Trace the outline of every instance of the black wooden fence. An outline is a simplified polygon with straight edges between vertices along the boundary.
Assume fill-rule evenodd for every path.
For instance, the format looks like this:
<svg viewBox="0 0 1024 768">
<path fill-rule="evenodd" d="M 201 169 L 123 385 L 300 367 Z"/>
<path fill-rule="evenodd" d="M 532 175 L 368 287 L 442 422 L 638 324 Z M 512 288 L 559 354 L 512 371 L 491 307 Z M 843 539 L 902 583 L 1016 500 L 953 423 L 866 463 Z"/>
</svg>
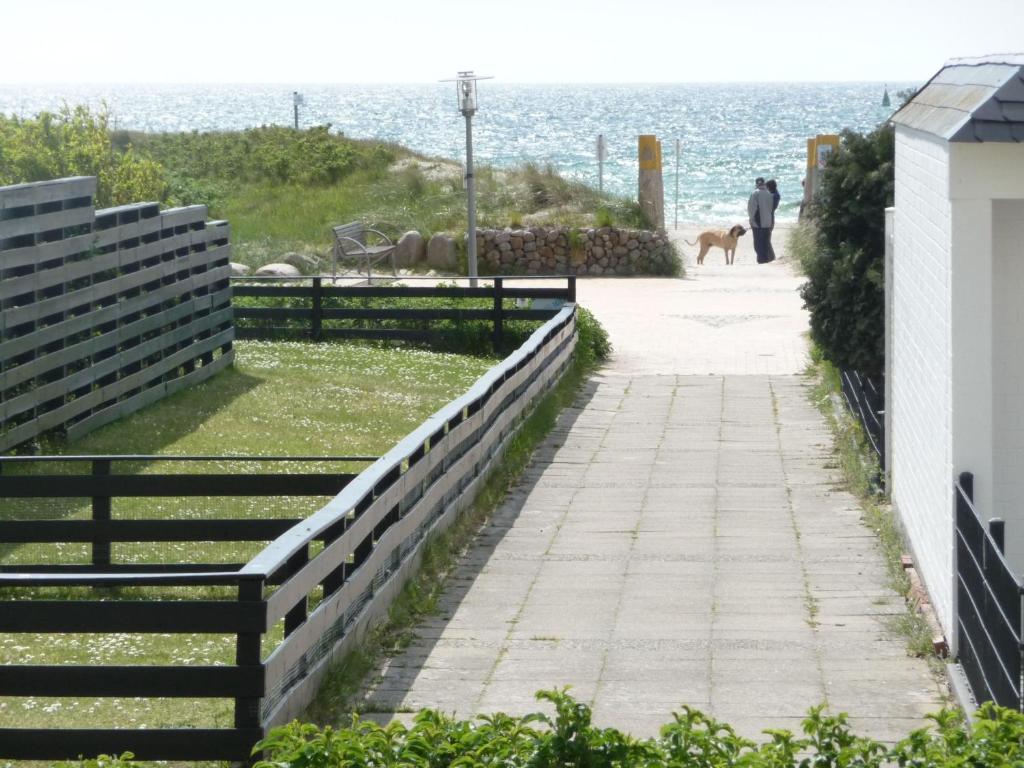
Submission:
<svg viewBox="0 0 1024 768">
<path fill-rule="evenodd" d="M 506 323 L 519 320 L 546 321 L 555 315 L 562 304 L 575 303 L 576 276 L 546 277 L 535 279 L 546 283 L 565 280 L 565 285 L 508 286 L 502 277 L 487 278 L 475 287 L 466 285 L 336 285 L 330 277 L 285 278 L 231 277 L 235 307 L 236 336 L 240 339 L 305 338 L 316 340 L 334 338 L 414 341 L 421 342 L 433 341 L 443 332 L 438 326 L 445 321 L 458 324 L 480 320 L 491 325 L 491 339 L 495 349 L 502 349 Z M 410 306 L 414 301 L 446 299 L 450 306 Z M 436 278 L 403 277 L 403 281 L 436 283 Z M 512 300 L 533 301 L 533 307 L 515 307 Z M 256 297 L 266 299 L 267 306 L 253 306 L 249 299 Z M 389 306 L 400 301 L 404 306 Z M 531 279 L 516 277 L 517 282 Z"/>
<path fill-rule="evenodd" d="M 841 387 L 848 408 L 861 424 L 871 447 L 878 459 L 879 467 L 885 468 L 885 396 L 884 383 L 881 377 L 871 377 L 854 370 L 846 369 L 841 372 Z"/>
<path fill-rule="evenodd" d="M 74 479 L 74 491 L 98 500 L 90 519 L 67 526 L 10 525 L 5 533 L 22 541 L 68 537 L 94 542 L 93 557 L 100 561 L 77 569 L 12 566 L 0 575 L 0 633 L 211 633 L 234 636 L 234 664 L 219 666 L 0 665 L 0 696 L 20 696 L 229 698 L 235 702 L 232 728 L 65 728 L 58 718 L 50 728 L 0 728 L 0 758 L 46 760 L 131 751 L 140 759 L 245 761 L 253 744 L 272 727 L 298 716 L 313 698 L 330 664 L 348 652 L 387 608 L 419 561 L 425 536 L 445 528 L 468 502 L 527 414 L 531 403 L 555 383 L 571 359 L 576 340 L 575 307 L 570 304 L 537 330 L 525 344 L 479 379 L 467 393 L 448 404 L 356 477 L 336 476 L 331 480 L 303 478 L 312 490 L 342 489 L 321 509 L 282 530 L 280 521 L 199 531 L 199 526 L 117 525 L 106 519 L 104 500 L 116 492 L 153 494 L 145 480 L 104 475 L 103 457 L 97 459 L 96 473 Z M 104 543 L 128 536 L 231 537 L 271 534 L 277 537 L 244 565 L 161 563 L 159 569 L 119 568 L 104 563 Z M 135 587 L 131 600 L 104 589 L 103 599 L 39 599 L 39 590 L 48 587 Z M 9 491 L 36 493 L 33 484 L 14 475 L 3 479 Z M 168 479 L 166 489 L 178 492 L 193 480 L 178 485 Z M 238 485 L 224 478 L 224 490 L 234 493 Z M 209 494 L 210 485 L 191 490 Z"/>
<path fill-rule="evenodd" d="M 989 701 L 1024 712 L 1024 692 L 1022 688 L 1022 661 L 1024 633 L 1021 604 L 1024 597 L 1024 586 L 1011 569 L 1004 556 L 1004 525 L 1002 520 L 991 519 L 986 527 L 973 505 L 973 474 L 963 472 L 954 486 L 956 526 L 957 623 L 959 658 L 976 700 Z"/>
<path fill-rule="evenodd" d="M 300 517 L 246 518 L 216 517 L 192 517 L 121 516 L 113 511 L 128 499 L 207 497 L 328 497 L 336 495 L 356 474 L 334 471 L 301 472 L 290 468 L 303 464 L 366 464 L 377 457 L 242 457 L 142 455 L 109 455 L 103 456 L 0 456 L 0 545 L 86 543 L 90 553 L 87 561 L 69 564 L 67 554 L 46 553 L 46 547 L 37 548 L 38 563 L 11 565 L 0 563 L 0 572 L 90 573 L 100 571 L 146 571 L 159 572 L 224 570 L 225 563 L 176 562 L 118 563 L 111 559 L 112 543 L 211 542 L 269 541 L 301 521 Z M 117 467 L 170 463 L 211 464 L 218 472 L 160 473 L 116 472 Z M 252 466 L 274 464 L 288 467 L 283 473 L 252 472 Z M 49 504 L 55 500 L 72 500 L 80 504 Z M 10 509 L 15 499 L 33 501 Z M 160 555 L 155 547 L 149 555 Z"/>
</svg>

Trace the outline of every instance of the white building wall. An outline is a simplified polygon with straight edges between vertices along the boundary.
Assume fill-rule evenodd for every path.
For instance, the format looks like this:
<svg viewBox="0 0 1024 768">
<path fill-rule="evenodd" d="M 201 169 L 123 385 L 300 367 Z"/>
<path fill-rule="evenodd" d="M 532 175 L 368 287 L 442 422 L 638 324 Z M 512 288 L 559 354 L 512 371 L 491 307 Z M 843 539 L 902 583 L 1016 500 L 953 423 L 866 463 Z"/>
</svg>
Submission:
<svg viewBox="0 0 1024 768">
<path fill-rule="evenodd" d="M 891 381 L 893 430 L 891 496 L 911 543 L 914 557 L 948 638 L 953 636 L 953 528 L 951 511 L 952 451 L 952 366 L 951 205 L 949 199 L 949 145 L 926 134 L 897 125 L 896 135 L 893 302 Z"/>
<path fill-rule="evenodd" d="M 1024 572 L 1024 200 L 998 200 L 993 205 L 993 298 L 992 313 L 994 334 L 993 349 L 994 468 L 993 515 L 1006 519 L 1006 555 L 1019 572 Z"/>
<path fill-rule="evenodd" d="M 951 205 L 952 269 L 952 361 L 953 365 L 952 428 L 953 474 L 970 471 L 974 476 L 974 505 L 983 517 L 991 516 L 994 478 L 993 461 L 993 416 L 992 239 L 992 202 L 987 199 L 953 199 Z"/>
<path fill-rule="evenodd" d="M 954 286 L 978 282 L 988 266 L 989 291 L 961 313 L 970 334 L 987 324 L 989 341 L 988 385 L 989 401 L 985 402 L 980 378 L 973 384 L 974 392 L 967 395 L 988 409 L 987 457 L 977 427 L 980 418 L 962 426 L 954 423 L 954 468 L 975 469 L 976 507 L 984 518 L 999 516 L 1006 521 L 1007 556 L 1018 571 L 1024 572 L 1024 461 L 1021 448 L 1024 425 L 1024 392 L 1021 388 L 1024 356 L 1020 341 L 1024 330 L 1021 308 L 1024 303 L 1021 260 L 1024 256 L 1024 210 L 1024 145 L 1011 143 L 950 144 L 950 189 L 955 221 L 970 219 L 977 223 L 954 229 L 954 247 L 961 269 L 954 272 Z M 985 338 L 966 340 L 962 355 L 954 345 L 954 363 L 961 379 L 971 387 L 969 380 L 983 364 L 978 354 L 984 348 Z M 967 417 L 970 399 L 961 400 L 960 413 Z"/>
</svg>

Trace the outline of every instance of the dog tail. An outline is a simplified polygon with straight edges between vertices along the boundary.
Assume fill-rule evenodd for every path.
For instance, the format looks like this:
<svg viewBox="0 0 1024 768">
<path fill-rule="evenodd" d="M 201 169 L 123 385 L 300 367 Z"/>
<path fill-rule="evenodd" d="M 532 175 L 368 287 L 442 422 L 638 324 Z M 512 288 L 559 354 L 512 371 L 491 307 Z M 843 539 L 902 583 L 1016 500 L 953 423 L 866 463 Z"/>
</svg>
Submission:
<svg viewBox="0 0 1024 768">
<path fill-rule="evenodd" d="M 699 239 L 697 240 L 691 241 L 693 242 L 684 239 L 684 242 L 688 245 L 692 246 L 696 245 Z"/>
</svg>

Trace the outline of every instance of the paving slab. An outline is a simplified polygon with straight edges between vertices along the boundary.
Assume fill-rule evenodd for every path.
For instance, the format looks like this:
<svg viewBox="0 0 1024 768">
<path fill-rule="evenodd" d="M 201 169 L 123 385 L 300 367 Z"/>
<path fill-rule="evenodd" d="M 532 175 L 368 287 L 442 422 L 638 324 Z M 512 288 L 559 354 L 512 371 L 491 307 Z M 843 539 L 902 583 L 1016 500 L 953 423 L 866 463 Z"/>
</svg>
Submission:
<svg viewBox="0 0 1024 768">
<path fill-rule="evenodd" d="M 800 718 L 817 703 L 848 714 L 863 734 L 890 741 L 905 735 L 945 702 L 943 686 L 924 661 L 908 657 L 905 640 L 891 629 L 904 604 L 887 586 L 883 559 L 834 463 L 829 429 L 808 398 L 806 318 L 797 290 L 801 280 L 786 264 L 781 232 L 775 234 L 780 263 L 756 266 L 748 242 L 741 242 L 735 267 L 712 258 L 680 279 L 582 280 L 577 296 L 609 328 L 615 356 L 587 385 L 535 454 L 531 464 L 458 566 L 440 601 L 440 613 L 419 625 L 411 647 L 376 670 L 362 695 L 376 719 L 407 718 L 410 709 L 428 705 L 464 716 L 499 710 L 519 714 L 542 709 L 533 696 L 540 689 L 572 685 L 574 694 L 594 708 L 595 722 L 650 737 L 683 705 L 697 707 L 754 738 L 767 727 L 799 729 Z"/>
</svg>

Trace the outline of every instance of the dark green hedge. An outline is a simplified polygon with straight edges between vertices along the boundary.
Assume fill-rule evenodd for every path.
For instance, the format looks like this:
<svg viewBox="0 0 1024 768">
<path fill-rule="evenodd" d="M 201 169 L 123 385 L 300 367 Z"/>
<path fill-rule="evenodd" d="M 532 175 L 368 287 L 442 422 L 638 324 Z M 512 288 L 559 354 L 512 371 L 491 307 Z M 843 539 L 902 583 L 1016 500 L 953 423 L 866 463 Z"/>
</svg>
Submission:
<svg viewBox="0 0 1024 768">
<path fill-rule="evenodd" d="M 818 232 L 816 257 L 802 260 L 809 281 L 802 287 L 801 294 L 811 315 L 811 336 L 827 359 L 839 368 L 852 368 L 874 376 L 884 369 L 884 209 L 893 204 L 894 180 L 894 132 L 891 126 L 883 126 L 867 135 L 847 130 L 843 132 L 840 150 L 830 159 L 822 176 L 821 188 L 810 210 Z"/>
</svg>

